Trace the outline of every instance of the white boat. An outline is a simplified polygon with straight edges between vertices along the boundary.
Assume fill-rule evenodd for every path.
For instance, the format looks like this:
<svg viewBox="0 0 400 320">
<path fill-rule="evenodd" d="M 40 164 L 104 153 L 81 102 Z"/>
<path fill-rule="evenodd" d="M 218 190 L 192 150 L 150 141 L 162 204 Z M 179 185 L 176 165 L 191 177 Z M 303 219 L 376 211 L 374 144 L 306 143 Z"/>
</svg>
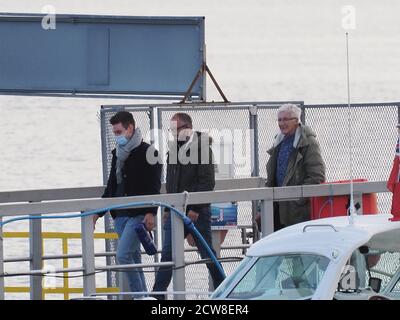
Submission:
<svg viewBox="0 0 400 320">
<path fill-rule="evenodd" d="M 281 300 L 292 299 L 301 299 L 326 300 L 330 299 L 347 300 L 400 299 L 400 222 L 390 221 L 394 216 L 387 214 L 356 216 L 351 224 L 348 217 L 335 217 L 305 222 L 285 228 L 268 236 L 251 246 L 245 258 L 238 267 L 216 290 L 210 298 L 214 299 L 277 299 Z"/>
</svg>

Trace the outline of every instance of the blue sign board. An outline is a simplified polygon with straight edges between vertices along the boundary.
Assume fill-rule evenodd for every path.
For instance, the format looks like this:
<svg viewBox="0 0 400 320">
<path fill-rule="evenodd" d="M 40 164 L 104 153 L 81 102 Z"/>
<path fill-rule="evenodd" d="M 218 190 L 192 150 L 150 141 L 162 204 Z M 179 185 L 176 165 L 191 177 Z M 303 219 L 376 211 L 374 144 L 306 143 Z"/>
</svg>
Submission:
<svg viewBox="0 0 400 320">
<path fill-rule="evenodd" d="M 153 96 L 183 96 L 188 88 L 204 60 L 204 17 L 133 17 L 57 15 L 52 18 L 44 15 L 4 14 L 0 16 L 0 93 L 31 94 L 41 93 L 48 94 L 54 93 L 73 94 L 111 94 Z M 202 97 L 204 81 L 199 81 L 192 90 L 193 97 Z"/>
</svg>

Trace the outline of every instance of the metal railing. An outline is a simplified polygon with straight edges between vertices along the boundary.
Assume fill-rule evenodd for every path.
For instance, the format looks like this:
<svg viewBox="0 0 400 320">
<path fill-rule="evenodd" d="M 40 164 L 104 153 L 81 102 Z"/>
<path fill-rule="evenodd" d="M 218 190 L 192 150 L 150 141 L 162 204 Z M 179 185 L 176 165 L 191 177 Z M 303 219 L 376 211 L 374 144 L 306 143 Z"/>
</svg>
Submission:
<svg viewBox="0 0 400 320">
<path fill-rule="evenodd" d="M 36 215 L 61 214 L 69 212 L 81 212 L 134 202 L 150 202 L 154 201 L 169 204 L 182 211 L 185 204 L 216 203 L 225 202 L 260 201 L 261 205 L 261 221 L 263 233 L 263 237 L 273 232 L 273 202 L 291 200 L 306 197 L 348 195 L 350 188 L 349 184 L 330 184 L 272 188 L 260 187 L 265 183 L 263 178 L 248 178 L 246 179 L 231 179 L 217 181 L 217 191 L 190 193 L 188 198 L 183 194 L 162 194 L 158 195 L 100 199 L 98 197 L 103 187 L 48 190 L 37 190 L 0 193 L 0 218 L 27 215 L 31 216 Z M 147 263 L 136 265 L 95 266 L 93 223 L 92 216 L 81 217 L 81 226 L 82 266 L 77 268 L 62 268 L 50 271 L 54 273 L 83 272 L 83 295 L 88 296 L 96 293 L 96 272 L 107 270 L 123 270 L 137 267 L 150 268 L 156 268 L 160 266 L 169 266 L 173 268 L 173 291 L 185 292 L 185 270 L 181 267 L 185 265 L 183 234 L 184 230 L 182 221 L 172 214 L 172 244 L 174 248 L 171 262 L 157 263 Z M 42 244 L 41 220 L 30 220 L 30 271 L 4 274 L 3 238 L 0 243 L 0 298 L 4 299 L 4 276 L 29 275 L 31 279 L 30 292 L 30 299 L 41 299 L 43 294 L 42 281 L 43 272 L 41 268 L 43 259 Z M 376 182 L 354 183 L 354 195 L 359 198 L 362 194 L 387 192 L 385 181 Z M 176 294 L 176 299 L 183 299 L 185 294 Z M 2 229 L 0 227 L 0 236 L 3 237 Z"/>
<path fill-rule="evenodd" d="M 54 255 L 42 256 L 42 265 L 41 269 L 43 269 L 43 261 L 50 260 L 58 259 L 62 260 L 64 270 L 69 268 L 69 259 L 77 258 L 81 258 L 83 255 L 69 254 L 69 239 L 81 239 L 81 233 L 63 232 L 41 232 L 42 243 L 42 248 L 45 247 L 43 243 L 45 239 L 57 239 L 61 240 L 62 255 Z M 44 300 L 47 294 L 62 294 L 65 300 L 70 299 L 70 294 L 83 293 L 83 288 L 70 287 L 69 276 L 69 271 L 63 273 L 63 286 L 54 288 L 43 288 L 42 293 L 42 299 Z M 29 232 L 3 232 L 3 239 L 29 239 L 30 235 Z M 5 286 L 4 293 L 30 293 L 30 287 L 22 286 Z M 116 239 L 119 237 L 114 233 L 94 233 L 94 239 Z M 4 263 L 15 262 L 30 262 L 32 257 L 16 257 L 18 258 L 4 259 Z M 99 287 L 101 288 L 96 288 L 97 292 L 102 293 L 114 293 L 119 292 L 119 288 L 107 288 Z M 115 253 L 101 253 L 99 254 L 95 254 L 95 257 L 99 257 L 111 255 L 115 255 Z"/>
</svg>

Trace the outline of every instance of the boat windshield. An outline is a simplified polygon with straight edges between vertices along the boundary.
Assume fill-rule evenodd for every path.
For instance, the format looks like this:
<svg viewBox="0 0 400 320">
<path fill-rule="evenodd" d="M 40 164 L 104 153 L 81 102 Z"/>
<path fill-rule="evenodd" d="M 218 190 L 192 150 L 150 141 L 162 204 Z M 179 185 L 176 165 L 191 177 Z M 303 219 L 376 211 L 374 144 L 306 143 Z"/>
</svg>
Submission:
<svg viewBox="0 0 400 320">
<path fill-rule="evenodd" d="M 327 257 L 310 254 L 289 254 L 285 255 L 281 255 L 260 257 L 246 273 L 236 284 L 227 297 L 229 299 L 263 299 L 267 300 L 271 299 L 275 300 L 298 299 L 307 299 L 312 297 L 324 274 L 330 261 Z"/>
</svg>

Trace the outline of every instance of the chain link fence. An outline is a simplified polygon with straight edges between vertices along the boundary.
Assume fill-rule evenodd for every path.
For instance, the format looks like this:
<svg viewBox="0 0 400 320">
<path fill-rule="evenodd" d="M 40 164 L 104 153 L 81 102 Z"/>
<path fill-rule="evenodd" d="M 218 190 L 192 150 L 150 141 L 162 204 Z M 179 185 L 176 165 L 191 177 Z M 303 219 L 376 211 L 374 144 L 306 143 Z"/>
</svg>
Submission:
<svg viewBox="0 0 400 320">
<path fill-rule="evenodd" d="M 214 157 L 221 162 L 227 158 L 217 151 L 228 147 L 232 165 L 216 162 L 216 178 L 242 178 L 252 176 L 266 177 L 267 150 L 271 147 L 275 136 L 279 130 L 276 119 L 276 111 L 283 103 L 295 103 L 303 109 L 302 121 L 316 132 L 327 171 L 327 181 L 350 180 L 350 155 L 352 159 L 352 178 L 362 178 L 371 181 L 387 180 L 391 167 L 397 134 L 394 126 L 398 123 L 400 103 L 377 103 L 352 105 L 350 112 L 347 105 L 305 105 L 301 102 L 248 102 L 227 104 L 215 103 L 193 103 L 189 105 L 147 105 L 103 106 L 101 111 L 104 182 L 107 181 L 111 163 L 111 151 L 115 146 L 112 130 L 109 120 L 113 114 L 120 110 L 130 111 L 141 129 L 146 142 L 154 142 L 165 161 L 168 148 L 170 118 L 177 112 L 186 112 L 192 117 L 194 130 L 206 132 L 213 138 Z M 236 246 L 248 241 L 250 232 L 257 238 L 252 222 L 256 204 L 249 202 L 240 202 L 238 208 L 238 226 L 245 227 L 228 230 L 223 246 Z M 186 267 L 186 286 L 188 290 L 207 291 L 209 286 L 208 270 L 204 264 L 191 264 Z M 238 261 L 246 252 L 241 249 L 221 250 L 221 258 L 226 259 L 232 258 L 233 262 L 223 262 L 224 271 L 229 274 L 236 268 Z M 378 194 L 378 212 L 386 212 L 390 211 L 391 197 L 389 193 Z M 198 253 L 192 251 L 185 254 L 185 261 L 197 261 L 201 258 Z M 154 271 L 145 273 L 148 289 L 152 288 L 154 281 Z M 106 231 L 113 231 L 112 219 L 107 219 L 106 224 Z M 115 250 L 116 242 L 109 242 L 106 250 Z M 109 285 L 116 285 L 116 275 L 111 274 Z M 153 257 L 143 255 L 143 262 L 155 261 Z M 161 220 L 159 216 L 156 235 L 161 233 Z M 164 164 L 163 169 L 163 181 L 165 181 L 166 168 Z M 162 244 L 161 237 L 157 237 L 160 249 Z M 114 264 L 116 259 L 110 259 L 109 263 Z M 351 128 L 351 143 L 349 137 L 350 127 Z M 190 248 L 186 243 L 185 248 Z"/>
<path fill-rule="evenodd" d="M 217 149 L 225 143 L 229 144 L 232 151 L 231 155 L 233 162 L 230 169 L 229 164 L 225 171 L 222 166 L 216 165 L 216 179 L 221 178 L 232 178 L 247 177 L 251 176 L 250 125 L 250 116 L 248 107 L 236 106 L 223 107 L 215 106 L 200 107 L 200 106 L 195 108 L 160 108 L 158 111 L 158 125 L 161 130 L 163 139 L 159 140 L 161 150 L 166 151 L 168 147 L 168 131 L 169 121 L 176 112 L 184 112 L 190 115 L 193 121 L 193 126 L 194 130 L 208 133 L 213 140 L 213 150 L 215 163 L 220 163 Z M 207 269 L 205 265 L 190 265 L 185 268 L 187 283 L 187 287 L 194 290 L 207 290 L 209 282 Z M 251 223 L 251 202 L 241 202 L 238 206 L 238 224 L 241 225 Z M 233 229 L 228 231 L 224 244 L 230 246 L 238 245 L 242 243 L 240 229 Z M 221 257 L 237 256 L 242 257 L 243 253 L 239 250 L 221 251 Z M 228 274 L 234 270 L 238 262 L 223 263 L 224 270 Z M 194 261 L 200 259 L 200 255 L 196 252 L 186 253 L 185 260 Z M 235 134 L 235 130 L 241 134 L 239 139 L 229 139 Z M 219 231 L 214 231 L 215 237 Z M 238 146 L 233 142 L 238 141 Z M 225 130 L 224 134 L 219 130 Z"/>
<path fill-rule="evenodd" d="M 305 115 L 306 123 L 316 132 L 321 148 L 322 155 L 327 167 L 327 183 L 339 180 L 349 180 L 351 176 L 355 179 L 366 179 L 370 181 L 376 181 L 387 180 L 392 166 L 397 138 L 397 130 L 395 126 L 398 122 L 400 103 L 373 103 L 369 104 L 353 104 L 350 113 L 347 105 L 311 105 L 305 106 Z M 386 193 L 377 193 L 378 212 L 390 212 L 391 206 L 391 193 Z M 348 137 L 351 129 L 351 143 Z M 352 149 L 350 153 L 350 144 Z M 349 167 L 352 162 L 352 168 Z"/>
</svg>

